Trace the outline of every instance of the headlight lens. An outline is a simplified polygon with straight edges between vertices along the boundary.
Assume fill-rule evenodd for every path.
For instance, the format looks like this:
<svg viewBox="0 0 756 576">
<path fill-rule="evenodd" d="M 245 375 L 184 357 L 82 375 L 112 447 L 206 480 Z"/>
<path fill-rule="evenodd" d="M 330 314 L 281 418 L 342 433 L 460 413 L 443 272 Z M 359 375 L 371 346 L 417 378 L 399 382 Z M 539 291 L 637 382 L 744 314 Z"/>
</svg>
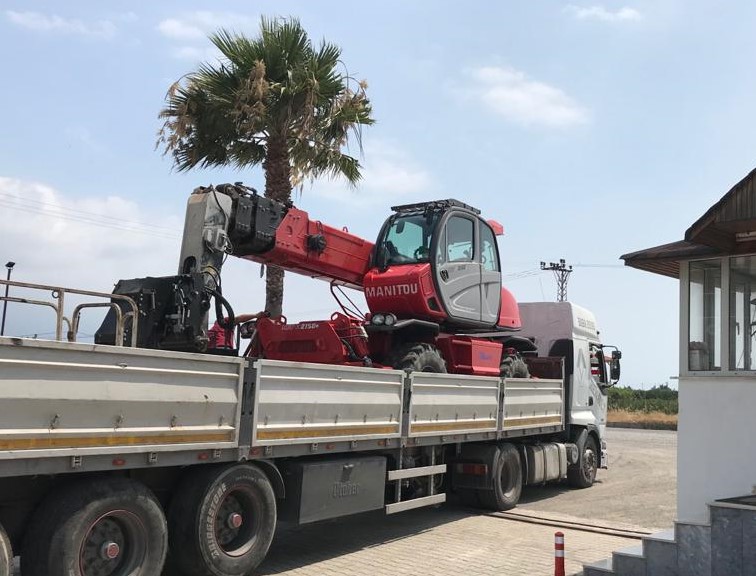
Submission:
<svg viewBox="0 0 756 576">
<path fill-rule="evenodd" d="M 385 323 L 386 317 L 385 315 L 381 314 L 376 314 L 372 316 L 371 323 L 374 325 L 382 325 Z"/>
<path fill-rule="evenodd" d="M 392 326 L 396 323 L 397 319 L 395 315 L 391 314 L 387 314 L 386 316 L 385 314 L 384 324 L 387 326 Z"/>
</svg>

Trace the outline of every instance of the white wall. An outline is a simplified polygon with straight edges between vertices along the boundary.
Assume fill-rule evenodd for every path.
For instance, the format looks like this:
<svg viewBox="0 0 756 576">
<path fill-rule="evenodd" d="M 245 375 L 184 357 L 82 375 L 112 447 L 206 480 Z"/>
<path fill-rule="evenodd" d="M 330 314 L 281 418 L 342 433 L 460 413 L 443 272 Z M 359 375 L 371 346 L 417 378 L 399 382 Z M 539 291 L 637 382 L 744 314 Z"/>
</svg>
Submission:
<svg viewBox="0 0 756 576">
<path fill-rule="evenodd" d="M 746 376 L 732 376 L 723 374 L 715 376 L 681 376 L 679 383 L 678 481 L 678 521 L 708 521 L 707 503 L 717 499 L 751 494 L 756 484 L 756 375 Z"/>
</svg>

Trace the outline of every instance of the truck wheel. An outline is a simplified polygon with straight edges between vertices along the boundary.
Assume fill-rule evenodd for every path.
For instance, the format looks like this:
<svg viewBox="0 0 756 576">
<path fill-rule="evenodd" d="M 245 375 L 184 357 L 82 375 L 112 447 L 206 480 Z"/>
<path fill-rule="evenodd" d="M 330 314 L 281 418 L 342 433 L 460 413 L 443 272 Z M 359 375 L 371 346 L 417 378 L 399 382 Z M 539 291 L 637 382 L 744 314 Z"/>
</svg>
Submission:
<svg viewBox="0 0 756 576">
<path fill-rule="evenodd" d="M 597 472 L 599 456 L 595 439 L 592 435 L 586 432 L 579 438 L 577 443 L 579 456 L 577 464 L 568 468 L 568 482 L 570 486 L 577 488 L 587 488 L 593 485 Z"/>
<path fill-rule="evenodd" d="M 393 368 L 420 372 L 447 373 L 446 363 L 438 349 L 431 344 L 414 342 L 416 343 L 405 343 L 393 350 L 388 362 Z"/>
<path fill-rule="evenodd" d="M 478 497 L 483 507 L 497 511 L 504 511 L 515 507 L 519 500 L 522 489 L 522 470 L 520 456 L 516 448 L 510 444 L 504 443 L 499 446 L 499 452 L 493 467 L 493 490 L 478 490 Z"/>
<path fill-rule="evenodd" d="M 0 576 L 12 576 L 13 572 L 13 553 L 11 547 L 10 541 L 3 527 L 0 524 Z"/>
<path fill-rule="evenodd" d="M 173 497 L 168 516 L 169 523 L 170 565 L 186 576 L 241 576 L 249 573 L 262 562 L 271 543 L 276 525 L 276 501 L 274 491 L 265 473 L 255 466 L 248 464 L 235 464 L 230 466 L 201 468 L 188 473 L 183 479 Z"/>
<path fill-rule="evenodd" d="M 135 574 L 161 574 L 167 550 L 167 530 L 165 517 L 157 500 L 145 486 L 125 478 L 113 478 L 79 482 L 51 492 L 35 511 L 25 537 L 22 549 L 22 572 L 24 576 L 131 576 Z"/>
</svg>

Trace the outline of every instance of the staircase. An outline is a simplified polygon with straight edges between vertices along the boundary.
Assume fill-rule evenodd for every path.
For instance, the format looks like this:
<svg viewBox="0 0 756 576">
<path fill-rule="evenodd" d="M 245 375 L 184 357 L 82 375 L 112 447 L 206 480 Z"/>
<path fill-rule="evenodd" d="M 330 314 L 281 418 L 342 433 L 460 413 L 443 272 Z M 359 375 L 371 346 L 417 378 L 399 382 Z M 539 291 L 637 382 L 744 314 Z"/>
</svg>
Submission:
<svg viewBox="0 0 756 576">
<path fill-rule="evenodd" d="M 657 533 L 643 538 L 640 545 L 615 551 L 611 558 L 584 566 L 584 576 L 756 576 L 756 495 L 717 501 L 709 505 L 710 523 L 677 522 L 674 529 Z"/>
</svg>

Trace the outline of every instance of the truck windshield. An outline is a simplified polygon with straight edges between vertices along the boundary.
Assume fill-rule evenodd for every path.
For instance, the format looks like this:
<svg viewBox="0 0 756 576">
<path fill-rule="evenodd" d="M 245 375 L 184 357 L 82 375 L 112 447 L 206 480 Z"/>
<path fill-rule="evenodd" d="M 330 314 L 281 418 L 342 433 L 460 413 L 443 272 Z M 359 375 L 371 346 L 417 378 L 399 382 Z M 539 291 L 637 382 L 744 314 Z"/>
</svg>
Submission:
<svg viewBox="0 0 756 576">
<path fill-rule="evenodd" d="M 437 219 L 436 213 L 428 217 L 423 214 L 414 214 L 412 215 L 401 215 L 394 218 L 384 230 L 378 241 L 376 254 L 377 258 L 376 264 L 380 267 L 398 264 L 414 264 L 430 261 L 430 248 Z"/>
</svg>

